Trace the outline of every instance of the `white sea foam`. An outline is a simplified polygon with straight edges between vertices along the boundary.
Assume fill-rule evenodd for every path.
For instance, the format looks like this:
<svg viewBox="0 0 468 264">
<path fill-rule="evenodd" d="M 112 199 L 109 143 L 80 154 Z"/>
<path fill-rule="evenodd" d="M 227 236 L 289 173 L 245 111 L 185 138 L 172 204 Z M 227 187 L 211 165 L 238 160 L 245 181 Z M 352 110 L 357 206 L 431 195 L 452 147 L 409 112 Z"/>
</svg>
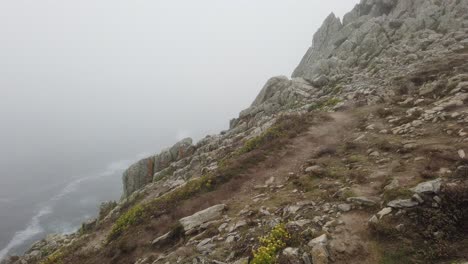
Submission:
<svg viewBox="0 0 468 264">
<path fill-rule="evenodd" d="M 40 218 L 51 213 L 52 213 L 52 208 L 48 206 L 44 206 L 36 215 L 34 215 L 30 222 L 25 229 L 17 232 L 15 234 L 5 248 L 0 251 L 0 260 L 6 257 L 9 251 L 14 248 L 21 245 L 36 235 L 41 234 L 44 230 L 40 224 Z"/>
<path fill-rule="evenodd" d="M 91 176 L 81 177 L 69 183 L 59 192 L 50 199 L 32 218 L 26 228 L 15 233 L 15 234 L 6 247 L 0 250 L 0 261 L 6 257 L 10 251 L 16 247 L 20 246 L 27 242 L 36 236 L 41 234 L 45 231 L 40 223 L 40 219 L 44 216 L 51 214 L 53 211 L 53 205 L 67 195 L 77 190 L 80 184 L 84 182 L 114 175 L 126 169 L 134 160 L 120 160 L 122 161 L 113 162 L 108 165 L 104 171 Z M 62 231 L 65 233 L 70 233 L 72 229 L 68 226 L 64 226 L 58 231 Z M 0 200 L 0 202 L 6 202 L 10 201 L 6 199 L 4 200 Z M 141 154 L 136 157 L 140 158 Z"/>
</svg>

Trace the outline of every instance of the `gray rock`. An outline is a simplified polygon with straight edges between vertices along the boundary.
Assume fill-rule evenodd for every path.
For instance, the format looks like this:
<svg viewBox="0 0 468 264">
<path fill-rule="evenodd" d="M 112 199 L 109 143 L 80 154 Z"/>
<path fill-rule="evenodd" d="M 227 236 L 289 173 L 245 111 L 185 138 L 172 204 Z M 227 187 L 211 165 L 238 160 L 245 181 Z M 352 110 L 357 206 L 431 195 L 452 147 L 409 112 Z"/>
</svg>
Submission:
<svg viewBox="0 0 468 264">
<path fill-rule="evenodd" d="M 416 193 L 429 194 L 435 193 L 436 194 L 440 192 L 441 184 L 441 180 L 440 178 L 438 179 L 429 181 L 418 184 L 417 186 L 410 190 Z"/>
<path fill-rule="evenodd" d="M 312 263 L 315 264 L 328 264 L 330 255 L 325 245 L 318 244 L 312 248 L 311 256 L 312 254 Z"/>
<path fill-rule="evenodd" d="M 377 216 L 380 218 L 378 219 L 382 219 L 385 216 L 391 213 L 392 212 L 392 208 L 391 207 L 387 207 L 385 208 L 384 208 L 380 211 L 377 213 Z"/>
<path fill-rule="evenodd" d="M 308 219 L 304 219 L 302 220 L 298 220 L 289 222 L 285 225 L 289 228 L 292 228 L 297 227 L 302 228 L 307 225 L 309 225 L 312 221 Z"/>
<path fill-rule="evenodd" d="M 320 75 L 320 76 L 316 78 L 311 82 L 313 86 L 320 88 L 328 84 L 329 80 L 328 79 L 325 75 Z"/>
<path fill-rule="evenodd" d="M 351 197 L 347 198 L 347 201 L 350 202 L 360 205 L 367 206 L 376 206 L 379 201 L 379 199 L 375 197 L 369 198 L 371 197 Z"/>
<path fill-rule="evenodd" d="M 411 199 L 397 199 L 399 200 L 395 200 L 391 201 L 387 204 L 389 207 L 401 209 L 402 208 L 409 208 L 417 206 L 419 203 Z"/>
<path fill-rule="evenodd" d="M 374 215 L 367 221 L 371 224 L 375 224 L 379 222 L 379 218 L 375 215 Z"/>
<path fill-rule="evenodd" d="M 324 173 L 324 169 L 320 166 L 319 165 L 316 165 L 308 167 L 305 169 L 306 174 L 307 173 L 308 173 L 320 175 Z"/>
<path fill-rule="evenodd" d="M 347 212 L 351 210 L 352 209 L 350 204 L 346 204 L 347 203 L 343 204 L 339 204 L 338 206 L 338 209 L 343 212 Z"/>
<path fill-rule="evenodd" d="M 387 191 L 391 190 L 396 189 L 400 186 L 398 179 L 393 179 L 389 184 L 384 187 L 384 190 Z"/>
<path fill-rule="evenodd" d="M 171 237 L 172 232 L 169 232 L 153 240 L 151 243 L 153 246 L 158 246 L 163 243 L 165 243 L 165 241 Z"/>
<path fill-rule="evenodd" d="M 302 258 L 304 264 L 312 264 L 310 258 L 309 254 L 305 253 L 303 253 Z"/>
<path fill-rule="evenodd" d="M 287 257 L 298 257 L 299 255 L 299 249 L 297 248 L 288 247 L 283 250 L 282 254 Z"/>
<path fill-rule="evenodd" d="M 125 198 L 131 195 L 135 191 L 141 188 L 147 184 L 152 182 L 153 174 L 153 158 L 147 158 L 143 159 L 132 165 L 124 172 L 122 180 L 123 180 L 123 186 L 124 190 L 123 197 Z"/>
<path fill-rule="evenodd" d="M 324 234 L 311 240 L 308 244 L 309 247 L 313 247 L 317 245 L 326 245 L 328 243 L 328 239 L 326 234 Z"/>
<path fill-rule="evenodd" d="M 183 218 L 179 220 L 180 223 L 183 227 L 186 234 L 190 234 L 196 231 L 198 227 L 205 223 L 218 218 L 222 215 L 223 211 L 227 208 L 225 204 L 219 204 L 198 212 L 190 216 Z"/>
<path fill-rule="evenodd" d="M 245 257 L 247 258 L 242 258 L 234 262 L 233 264 L 248 264 L 249 260 L 249 258 Z"/>
<path fill-rule="evenodd" d="M 143 159 L 132 165 L 124 172 L 122 178 L 124 191 L 123 198 L 127 198 L 134 192 L 142 188 L 146 185 L 152 182 L 155 174 L 169 167 L 171 163 L 179 161 L 193 154 L 196 148 L 192 144 L 192 139 L 186 138 L 177 143 L 169 149 L 163 151 L 159 154 L 148 158 Z"/>
</svg>

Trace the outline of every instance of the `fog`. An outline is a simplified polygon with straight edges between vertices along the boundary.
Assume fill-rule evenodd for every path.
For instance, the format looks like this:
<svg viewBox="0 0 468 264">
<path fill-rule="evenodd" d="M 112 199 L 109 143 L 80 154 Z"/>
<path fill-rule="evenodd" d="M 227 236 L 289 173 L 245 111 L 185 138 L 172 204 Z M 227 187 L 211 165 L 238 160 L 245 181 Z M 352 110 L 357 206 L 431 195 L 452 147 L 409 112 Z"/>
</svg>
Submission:
<svg viewBox="0 0 468 264">
<path fill-rule="evenodd" d="M 313 34 L 331 11 L 341 16 L 359 1 L 341 0 L 320 1 L 316 0 L 239 0 L 235 1 L 219 0 L 176 1 L 60 0 L 0 0 L 0 219 L 0 249 L 8 245 L 8 250 L 20 252 L 25 247 L 11 242 L 24 234 L 23 229 L 31 224 L 40 211 L 73 181 L 104 174 L 110 179 L 92 183 L 93 188 L 87 188 L 85 212 L 91 214 L 102 199 L 118 199 L 121 191 L 120 180 L 121 171 L 132 161 L 147 154 L 154 153 L 184 137 L 190 136 L 196 139 L 228 128 L 228 122 L 251 103 L 268 78 L 277 75 L 290 75 L 311 43 Z M 59 230 L 42 226 L 38 235 Z M 80 186 L 74 185 L 75 192 L 80 192 Z M 68 207 L 77 201 L 70 198 Z M 56 213 L 60 206 L 54 203 Z M 77 222 L 84 219 L 69 218 Z"/>
</svg>

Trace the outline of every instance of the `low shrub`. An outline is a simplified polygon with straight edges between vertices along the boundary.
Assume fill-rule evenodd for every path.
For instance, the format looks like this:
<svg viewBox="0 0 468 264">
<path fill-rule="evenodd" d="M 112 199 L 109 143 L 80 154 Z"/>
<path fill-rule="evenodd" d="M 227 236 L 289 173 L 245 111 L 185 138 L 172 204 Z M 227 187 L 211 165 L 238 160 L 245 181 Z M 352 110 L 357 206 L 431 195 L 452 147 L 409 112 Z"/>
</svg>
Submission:
<svg viewBox="0 0 468 264">
<path fill-rule="evenodd" d="M 142 217 L 144 217 L 145 213 L 145 206 L 140 204 L 133 207 L 125 213 L 119 217 L 112 227 L 111 231 L 108 237 L 108 241 L 115 239 L 117 237 L 129 227 L 135 224 L 139 221 L 141 221 Z"/>
<path fill-rule="evenodd" d="M 387 248 L 386 252 L 390 252 L 391 245 L 401 247 L 408 251 L 406 255 L 412 255 L 412 262 L 391 262 L 399 259 L 401 254 L 383 256 L 387 259 L 385 263 L 432 263 L 454 255 L 459 250 L 464 247 L 464 243 L 457 243 L 467 237 L 468 225 L 468 183 L 458 183 L 450 186 L 444 185 L 439 195 L 441 202 L 438 207 L 433 207 L 432 205 L 415 207 L 402 216 L 391 216 L 383 218 L 377 223 L 371 225 L 371 229 L 380 241 L 382 246 Z M 399 224 L 403 224 L 403 229 L 399 231 L 396 227 Z M 402 256 L 405 260 L 407 256 Z"/>
<path fill-rule="evenodd" d="M 61 264 L 63 263 L 63 259 L 64 255 L 63 251 L 59 250 L 57 250 L 57 251 L 53 253 L 47 257 L 42 261 L 41 260 L 40 264 Z"/>
<path fill-rule="evenodd" d="M 103 202 L 99 207 L 99 215 L 98 219 L 102 219 L 106 217 L 110 211 L 111 211 L 117 206 L 117 202 L 115 201 L 106 201 L 108 202 Z"/>
<path fill-rule="evenodd" d="M 290 238 L 290 235 L 286 229 L 284 224 L 280 224 L 275 226 L 267 236 L 260 238 L 260 242 L 261 246 L 253 252 L 253 259 L 251 264 L 271 264 L 276 262 L 276 256 L 279 251 L 286 247 L 287 242 Z"/>
<path fill-rule="evenodd" d="M 341 99 L 333 97 L 326 100 L 322 100 L 322 101 L 316 103 L 309 106 L 308 111 L 319 111 L 324 109 L 325 108 L 333 107 L 342 101 L 341 100 Z"/>
<path fill-rule="evenodd" d="M 397 199 L 404 199 L 409 198 L 414 194 L 409 189 L 403 188 L 396 188 L 394 189 L 386 190 L 383 194 L 384 201 L 387 202 Z"/>
</svg>

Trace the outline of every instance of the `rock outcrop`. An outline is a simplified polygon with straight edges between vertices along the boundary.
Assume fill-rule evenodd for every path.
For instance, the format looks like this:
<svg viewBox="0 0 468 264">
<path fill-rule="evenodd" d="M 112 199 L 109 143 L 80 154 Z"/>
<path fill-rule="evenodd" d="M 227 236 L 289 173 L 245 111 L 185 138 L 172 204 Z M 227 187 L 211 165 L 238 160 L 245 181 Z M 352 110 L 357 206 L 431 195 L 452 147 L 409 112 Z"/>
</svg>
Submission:
<svg viewBox="0 0 468 264">
<path fill-rule="evenodd" d="M 292 77 L 301 77 L 307 80 L 313 80 L 322 74 L 336 77 L 346 73 L 350 67 L 367 67 L 376 57 L 389 58 L 398 53 L 405 55 L 423 50 L 434 42 L 443 37 L 449 32 L 467 28 L 466 21 L 466 15 L 468 11 L 466 1 L 449 0 L 445 1 L 430 1 L 422 0 L 408 1 L 386 0 L 363 0 L 350 12 L 345 15 L 342 22 L 332 13 L 325 21 L 313 38 L 313 43 L 294 72 Z M 423 41 L 414 40 L 415 35 L 426 34 Z"/>
<path fill-rule="evenodd" d="M 192 155 L 195 150 L 195 146 L 192 145 L 192 138 L 186 138 L 177 143 L 169 149 L 163 150 L 160 154 L 147 158 L 143 159 L 132 165 L 123 173 L 123 186 L 124 190 L 123 197 L 126 198 L 134 192 L 142 188 L 146 185 L 152 182 L 155 174 L 169 167 L 173 163 L 181 160 Z"/>
<path fill-rule="evenodd" d="M 226 204 L 220 204 L 208 208 L 190 216 L 183 218 L 179 220 L 180 223 L 183 227 L 186 234 L 188 234 L 192 233 L 199 227 L 203 224 L 220 217 L 222 213 L 226 208 Z"/>
</svg>

